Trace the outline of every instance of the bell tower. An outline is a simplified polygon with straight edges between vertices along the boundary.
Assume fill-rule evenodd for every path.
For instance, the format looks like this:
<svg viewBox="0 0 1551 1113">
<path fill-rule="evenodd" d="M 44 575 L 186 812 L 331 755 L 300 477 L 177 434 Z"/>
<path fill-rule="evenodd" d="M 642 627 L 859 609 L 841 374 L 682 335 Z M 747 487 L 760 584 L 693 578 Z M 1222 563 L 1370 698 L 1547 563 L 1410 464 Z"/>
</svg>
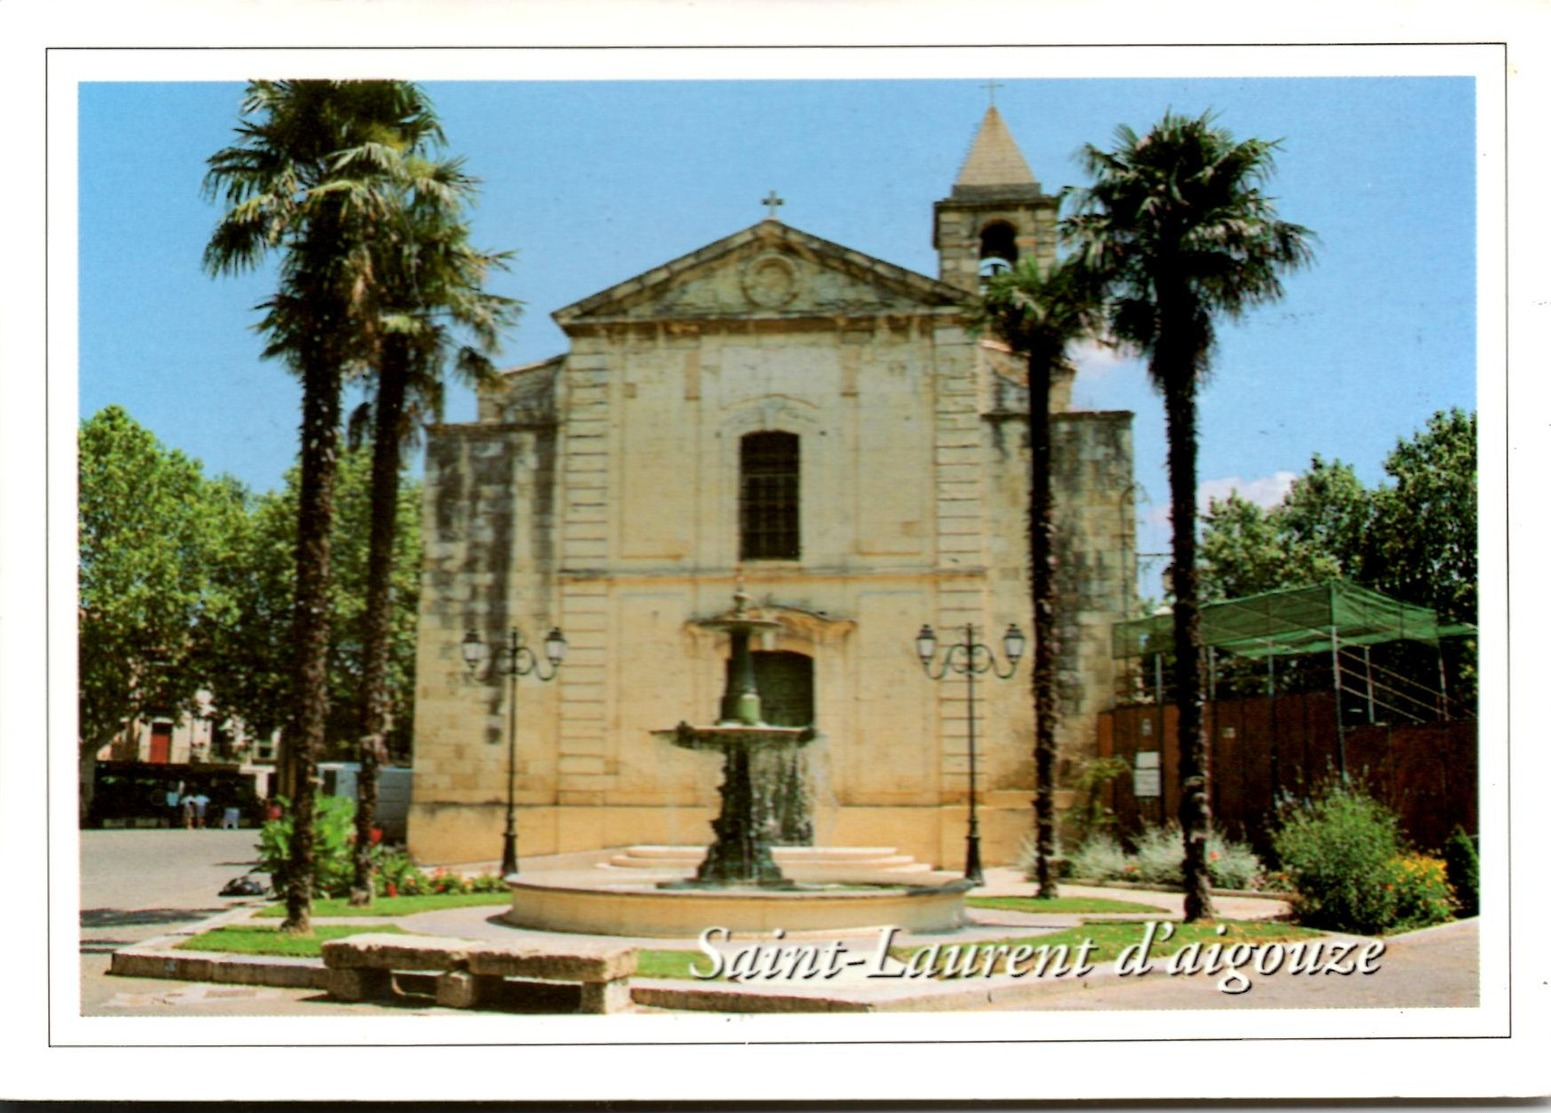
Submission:
<svg viewBox="0 0 1551 1113">
<path fill-rule="evenodd" d="M 939 279 L 970 292 L 977 292 L 984 277 L 1030 256 L 1047 266 L 1054 262 L 1058 198 L 1044 194 L 996 108 L 993 104 L 987 111 L 950 195 L 934 204 L 934 245 L 939 255 Z"/>
</svg>

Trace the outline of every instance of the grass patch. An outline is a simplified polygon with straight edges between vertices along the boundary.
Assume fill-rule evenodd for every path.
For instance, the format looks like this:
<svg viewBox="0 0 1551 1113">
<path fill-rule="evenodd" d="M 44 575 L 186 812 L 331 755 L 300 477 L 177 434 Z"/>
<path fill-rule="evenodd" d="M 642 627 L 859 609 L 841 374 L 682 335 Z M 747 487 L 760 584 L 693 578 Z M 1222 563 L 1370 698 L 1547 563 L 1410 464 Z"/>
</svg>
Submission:
<svg viewBox="0 0 1551 1113">
<path fill-rule="evenodd" d="M 968 907 L 1037 913 L 1073 914 L 1090 913 L 1098 914 L 1147 913 L 1167 914 L 1168 909 L 1139 902 L 1106 898 L 1072 897 L 1059 897 L 1043 900 L 1032 897 L 1002 897 L 968 897 L 965 902 Z"/>
<path fill-rule="evenodd" d="M 175 949 L 209 952 L 315 958 L 321 957 L 322 942 L 364 933 L 365 929 L 360 925 L 313 925 L 310 934 L 302 935 L 280 932 L 277 926 L 249 924 L 221 926 L 178 944 Z M 369 928 L 374 933 L 405 933 L 395 925 L 382 925 Z"/>
<path fill-rule="evenodd" d="M 710 960 L 702 951 L 644 949 L 639 952 L 637 975 L 642 977 L 690 979 L 694 977 L 690 970 L 692 965 L 704 970 Z M 710 980 L 722 981 L 726 979 L 718 978 Z"/>
<path fill-rule="evenodd" d="M 312 916 L 316 918 L 341 917 L 397 917 L 428 911 L 477 906 L 509 905 L 512 899 L 510 892 L 488 892 L 484 893 L 452 893 L 376 897 L 370 906 L 356 907 L 350 905 L 347 898 L 334 898 L 315 900 L 312 906 Z M 283 902 L 267 907 L 257 915 L 266 918 L 283 918 L 287 913 Z"/>
</svg>

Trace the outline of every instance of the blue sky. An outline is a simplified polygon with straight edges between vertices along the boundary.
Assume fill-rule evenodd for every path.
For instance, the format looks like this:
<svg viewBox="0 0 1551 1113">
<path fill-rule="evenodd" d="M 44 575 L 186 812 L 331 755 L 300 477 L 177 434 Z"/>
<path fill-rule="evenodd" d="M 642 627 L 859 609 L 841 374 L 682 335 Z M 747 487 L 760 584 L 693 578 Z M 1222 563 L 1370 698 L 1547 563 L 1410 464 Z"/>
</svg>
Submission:
<svg viewBox="0 0 1551 1113">
<path fill-rule="evenodd" d="M 1271 189 L 1282 216 L 1316 232 L 1316 265 L 1287 279 L 1285 300 L 1222 328 L 1213 378 L 1201 395 L 1201 481 L 1208 493 L 1235 486 L 1268 499 L 1316 453 L 1350 462 L 1369 485 L 1382 480 L 1382 457 L 1440 407 L 1476 407 L 1475 94 L 1471 78 L 1317 78 L 1004 80 L 996 103 L 1045 189 L 1084 184 L 1075 154 L 1084 143 L 1110 145 L 1118 123 L 1144 130 L 1165 112 L 1213 112 L 1234 135 L 1283 140 Z M 484 184 L 473 220 L 477 245 L 517 252 L 513 268 L 492 285 L 528 307 L 504 348 L 503 363 L 526 363 L 564 350 L 550 312 L 759 220 L 769 189 L 786 199 L 779 216 L 791 225 L 932 276 L 931 202 L 947 195 L 988 102 L 981 80 L 870 81 L 427 82 L 453 151 Z M 79 97 L 80 416 L 118 402 L 166 442 L 260 490 L 276 485 L 295 454 L 300 392 L 281 366 L 260 360 L 253 307 L 270 290 L 271 274 L 212 280 L 200 271 L 201 248 L 221 213 L 200 195 L 205 158 L 233 140 L 240 83 L 85 83 Z M 1142 551 L 1167 548 L 1162 410 L 1138 364 L 1090 353 L 1075 394 L 1083 407 L 1134 410 Z M 472 397 L 454 391 L 447 419 L 472 418 Z"/>
</svg>

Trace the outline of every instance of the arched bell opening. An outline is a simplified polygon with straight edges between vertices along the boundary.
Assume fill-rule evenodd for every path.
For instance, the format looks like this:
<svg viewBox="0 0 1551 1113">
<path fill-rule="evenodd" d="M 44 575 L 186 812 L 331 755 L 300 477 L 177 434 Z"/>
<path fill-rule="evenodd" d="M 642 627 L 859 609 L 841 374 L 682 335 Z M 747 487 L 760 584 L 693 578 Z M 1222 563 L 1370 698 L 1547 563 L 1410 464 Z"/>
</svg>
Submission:
<svg viewBox="0 0 1551 1113">
<path fill-rule="evenodd" d="M 983 280 L 1008 270 L 1018 261 L 1017 230 L 1010 222 L 997 220 L 988 223 L 980 232 L 979 275 Z"/>
</svg>

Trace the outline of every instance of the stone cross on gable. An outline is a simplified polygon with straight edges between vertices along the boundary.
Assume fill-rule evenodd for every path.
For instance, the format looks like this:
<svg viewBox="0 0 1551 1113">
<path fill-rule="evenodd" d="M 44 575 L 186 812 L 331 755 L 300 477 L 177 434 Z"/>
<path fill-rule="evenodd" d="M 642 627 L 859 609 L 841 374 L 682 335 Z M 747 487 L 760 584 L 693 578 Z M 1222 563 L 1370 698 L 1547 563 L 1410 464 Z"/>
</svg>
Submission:
<svg viewBox="0 0 1551 1113">
<path fill-rule="evenodd" d="M 777 209 L 784 204 L 784 200 L 780 198 L 776 192 L 772 189 L 767 197 L 763 199 L 761 203 L 765 205 L 769 211 L 766 219 L 775 219 Z"/>
<path fill-rule="evenodd" d="M 992 80 L 981 85 L 988 90 L 989 100 L 990 106 L 995 107 L 995 97 L 997 89 L 1003 87 L 1003 83 Z"/>
</svg>

